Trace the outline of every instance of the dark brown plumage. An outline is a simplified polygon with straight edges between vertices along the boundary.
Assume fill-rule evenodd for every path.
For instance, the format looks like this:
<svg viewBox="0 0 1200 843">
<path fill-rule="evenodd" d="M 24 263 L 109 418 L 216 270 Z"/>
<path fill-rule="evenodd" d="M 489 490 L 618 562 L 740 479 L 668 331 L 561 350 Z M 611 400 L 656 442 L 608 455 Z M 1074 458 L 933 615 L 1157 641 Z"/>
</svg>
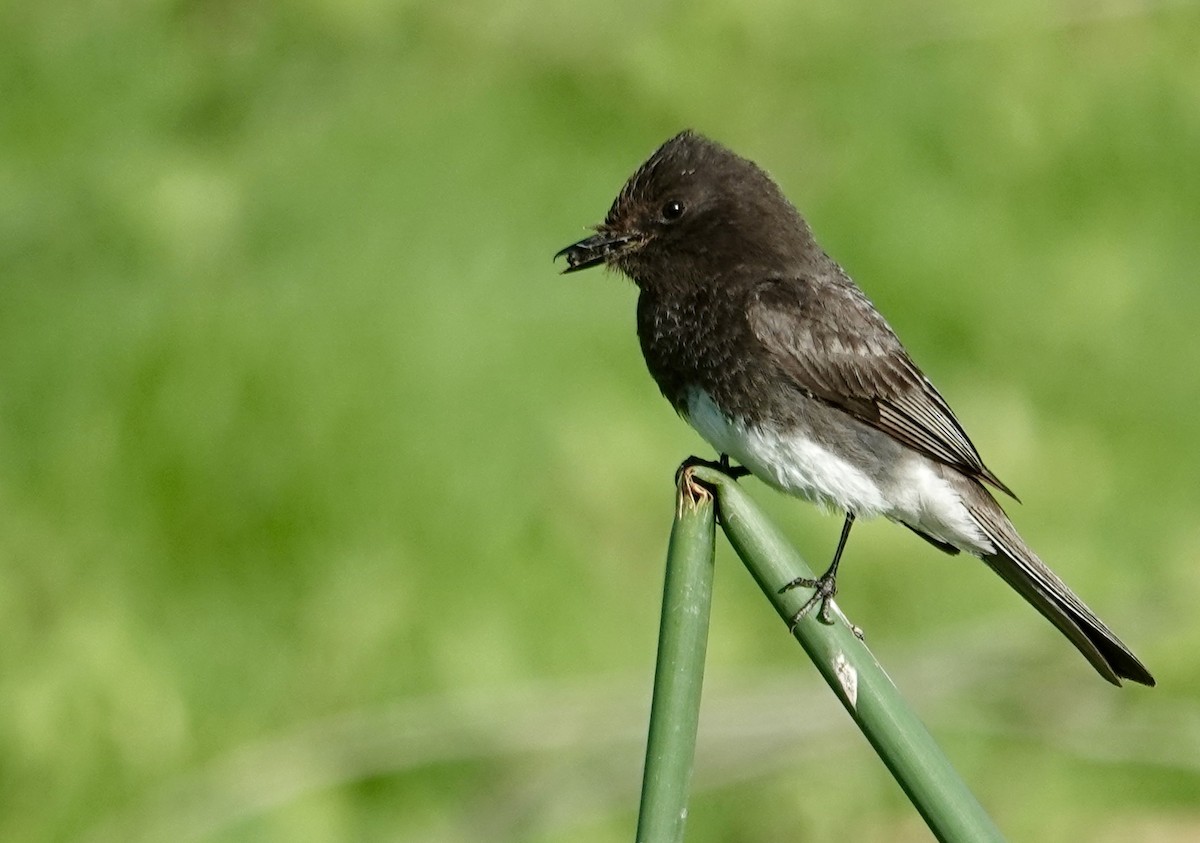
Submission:
<svg viewBox="0 0 1200 843">
<path fill-rule="evenodd" d="M 966 552 L 981 558 L 1076 645 L 1102 676 L 1119 685 L 1122 677 L 1153 686 L 1153 677 L 1116 637 L 1024 543 L 984 484 L 1013 495 L 982 459 L 943 397 L 915 364 L 882 315 L 840 267 L 818 246 L 807 223 L 760 167 L 699 135 L 687 131 L 666 142 L 624 185 L 595 235 L 564 249 L 570 272 L 605 263 L 630 277 L 640 289 L 637 311 L 638 338 L 650 373 L 673 406 L 722 455 L 732 457 L 764 481 L 780 489 L 845 511 L 847 521 L 831 567 L 821 579 L 790 584 L 815 588 L 806 608 L 825 605 L 836 592 L 836 569 L 854 519 L 881 515 L 908 527 L 947 553 Z"/>
</svg>

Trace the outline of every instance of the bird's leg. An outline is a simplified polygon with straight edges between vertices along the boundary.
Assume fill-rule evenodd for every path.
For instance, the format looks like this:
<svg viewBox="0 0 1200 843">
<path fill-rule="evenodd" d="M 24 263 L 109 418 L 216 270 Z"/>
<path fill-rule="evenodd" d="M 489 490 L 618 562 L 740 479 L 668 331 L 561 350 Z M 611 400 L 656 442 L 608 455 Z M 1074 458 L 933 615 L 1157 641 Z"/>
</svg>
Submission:
<svg viewBox="0 0 1200 843">
<path fill-rule="evenodd" d="M 832 562 L 826 572 L 816 579 L 806 578 L 797 578 L 780 588 L 779 594 L 797 587 L 805 587 L 814 589 L 814 593 L 791 619 L 789 623 L 789 631 L 794 631 L 795 627 L 807 616 L 819 602 L 820 606 L 818 617 L 824 624 L 831 624 L 833 620 L 830 613 L 829 602 L 837 593 L 836 575 L 840 560 L 855 518 L 853 513 L 847 512 L 837 547 Z"/>
<path fill-rule="evenodd" d="M 676 486 L 685 470 L 691 467 L 702 466 L 723 472 L 734 480 L 747 476 L 751 473 L 747 468 L 740 466 L 734 466 L 730 464 L 730 460 L 728 454 L 721 454 L 718 461 L 707 460 L 694 456 L 688 457 L 679 467 L 676 472 Z"/>
<path fill-rule="evenodd" d="M 741 477 L 747 476 L 751 473 L 749 469 L 743 466 L 731 466 L 730 462 L 730 458 L 728 454 L 722 453 L 719 458 L 719 466 L 724 472 L 735 480 Z"/>
</svg>

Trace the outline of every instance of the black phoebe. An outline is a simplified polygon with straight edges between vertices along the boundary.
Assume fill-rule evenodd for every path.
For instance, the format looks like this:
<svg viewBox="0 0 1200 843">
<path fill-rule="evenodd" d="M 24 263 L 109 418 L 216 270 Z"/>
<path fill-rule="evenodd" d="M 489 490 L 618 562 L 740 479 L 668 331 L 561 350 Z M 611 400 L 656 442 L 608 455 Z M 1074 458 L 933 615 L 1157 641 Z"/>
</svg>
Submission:
<svg viewBox="0 0 1200 843">
<path fill-rule="evenodd" d="M 828 601 L 836 592 L 836 569 L 854 519 L 881 515 L 906 526 L 945 552 L 977 555 L 1071 640 L 1103 677 L 1117 685 L 1122 678 L 1154 686 L 1149 671 L 1025 544 L 985 485 L 1013 494 L 985 465 L 945 400 L 915 364 L 886 321 L 844 271 L 816 242 L 809 226 L 766 173 L 750 161 L 689 130 L 664 143 L 626 182 L 595 234 L 562 250 L 570 272 L 605 263 L 627 275 L 638 286 L 637 329 L 646 364 L 665 397 L 720 455 L 723 466 L 732 458 L 769 485 L 847 513 L 840 540 L 829 570 L 819 579 L 786 584 L 814 587 L 814 594 L 793 622 L 820 602 L 822 619 L 829 622 Z"/>
</svg>

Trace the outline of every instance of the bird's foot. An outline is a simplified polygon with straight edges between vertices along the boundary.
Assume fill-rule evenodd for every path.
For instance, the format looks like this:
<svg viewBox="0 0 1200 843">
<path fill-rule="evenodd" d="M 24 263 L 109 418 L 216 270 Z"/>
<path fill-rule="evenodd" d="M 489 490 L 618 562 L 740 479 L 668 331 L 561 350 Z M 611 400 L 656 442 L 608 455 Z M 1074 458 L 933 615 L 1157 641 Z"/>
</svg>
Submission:
<svg viewBox="0 0 1200 843">
<path fill-rule="evenodd" d="M 819 602 L 820 606 L 818 617 L 821 622 L 827 625 L 832 625 L 831 602 L 837 591 L 836 577 L 841 557 L 856 516 L 848 510 L 832 562 L 826 572 L 816 579 L 800 577 L 793 580 L 778 590 L 780 594 L 797 587 L 813 588 L 813 593 L 797 613 L 793 615 L 789 623 L 789 631 L 794 633 L 797 626 Z"/>
<path fill-rule="evenodd" d="M 735 466 L 731 465 L 728 455 L 722 453 L 717 461 L 706 460 L 696 456 L 690 456 L 680 464 L 675 475 L 676 485 L 678 485 L 685 471 L 691 468 L 700 466 L 719 471 L 736 480 L 751 473 L 748 469 L 742 466 Z"/>
<path fill-rule="evenodd" d="M 831 611 L 831 602 L 837 591 L 836 574 L 831 571 L 817 578 L 796 578 L 779 589 L 780 594 L 798 587 L 813 588 L 813 593 L 789 621 L 789 631 L 794 633 L 796 626 L 819 605 L 818 618 L 824 624 L 831 625 L 834 621 Z"/>
</svg>

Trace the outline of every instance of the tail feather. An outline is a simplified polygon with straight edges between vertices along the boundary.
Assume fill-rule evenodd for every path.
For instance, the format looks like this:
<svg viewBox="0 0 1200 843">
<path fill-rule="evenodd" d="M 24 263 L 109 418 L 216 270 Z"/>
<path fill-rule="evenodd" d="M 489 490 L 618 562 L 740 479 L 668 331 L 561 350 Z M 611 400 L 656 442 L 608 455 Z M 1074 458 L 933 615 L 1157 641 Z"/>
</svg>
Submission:
<svg viewBox="0 0 1200 843">
<path fill-rule="evenodd" d="M 1026 546 L 998 505 L 988 496 L 987 504 L 970 507 L 972 515 L 997 552 L 981 556 L 986 563 L 1069 639 L 1104 678 L 1119 686 L 1122 678 L 1150 686 L 1156 685 L 1154 678 L 1135 656 L 1083 602 Z"/>
</svg>

